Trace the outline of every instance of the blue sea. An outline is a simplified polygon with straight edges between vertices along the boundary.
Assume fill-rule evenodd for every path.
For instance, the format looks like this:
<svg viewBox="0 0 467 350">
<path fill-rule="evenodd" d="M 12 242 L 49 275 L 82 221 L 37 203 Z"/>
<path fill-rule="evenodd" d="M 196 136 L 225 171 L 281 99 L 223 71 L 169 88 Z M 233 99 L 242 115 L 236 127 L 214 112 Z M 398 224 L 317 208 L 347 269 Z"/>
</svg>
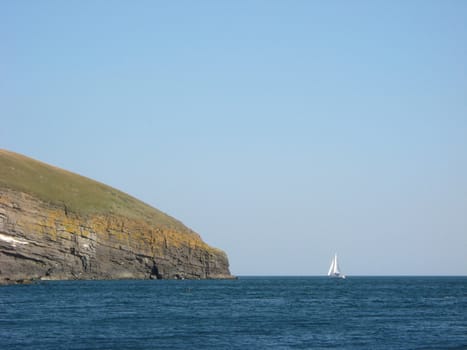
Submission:
<svg viewBox="0 0 467 350">
<path fill-rule="evenodd" d="M 241 277 L 237 280 L 168 281 L 164 280 L 130 281 L 62 281 L 0 287 L 0 349 L 205 349 L 467 349 L 467 277 L 348 277 L 345 281 L 320 277 Z"/>
</svg>

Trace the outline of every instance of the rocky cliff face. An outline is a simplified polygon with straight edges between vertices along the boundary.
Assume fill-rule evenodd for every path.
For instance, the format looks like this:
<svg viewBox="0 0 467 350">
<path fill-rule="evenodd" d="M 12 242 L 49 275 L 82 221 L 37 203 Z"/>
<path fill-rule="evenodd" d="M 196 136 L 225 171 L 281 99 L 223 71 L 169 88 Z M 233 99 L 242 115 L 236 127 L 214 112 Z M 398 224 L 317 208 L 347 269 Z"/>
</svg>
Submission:
<svg viewBox="0 0 467 350">
<path fill-rule="evenodd" d="M 194 279 L 231 278 L 226 253 L 205 244 L 198 235 L 187 228 L 183 229 L 155 225 L 144 220 L 109 214 L 79 215 L 67 209 L 66 205 L 49 204 L 31 195 L 0 186 L 0 284 L 26 282 L 31 280 L 78 279 Z"/>
</svg>

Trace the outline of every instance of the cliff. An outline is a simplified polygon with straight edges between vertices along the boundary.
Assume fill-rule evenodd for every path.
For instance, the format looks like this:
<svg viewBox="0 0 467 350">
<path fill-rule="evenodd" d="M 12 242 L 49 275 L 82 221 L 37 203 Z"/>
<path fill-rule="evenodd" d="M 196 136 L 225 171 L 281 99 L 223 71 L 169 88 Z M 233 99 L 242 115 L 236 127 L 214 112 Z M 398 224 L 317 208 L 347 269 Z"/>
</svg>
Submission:
<svg viewBox="0 0 467 350">
<path fill-rule="evenodd" d="M 78 279 L 198 279 L 231 278 L 226 254 L 220 250 L 209 246 L 194 232 L 177 220 L 122 192 L 98 182 L 5 150 L 0 150 L 0 284 L 25 282 L 33 280 Z"/>
</svg>

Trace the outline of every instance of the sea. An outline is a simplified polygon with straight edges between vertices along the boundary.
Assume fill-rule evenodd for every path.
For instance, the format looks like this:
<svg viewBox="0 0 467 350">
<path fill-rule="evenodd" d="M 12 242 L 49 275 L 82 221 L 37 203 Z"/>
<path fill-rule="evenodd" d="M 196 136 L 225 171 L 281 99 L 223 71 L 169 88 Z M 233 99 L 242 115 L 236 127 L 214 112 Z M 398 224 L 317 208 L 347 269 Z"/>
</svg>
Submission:
<svg viewBox="0 0 467 350">
<path fill-rule="evenodd" d="M 240 277 L 236 280 L 50 281 L 26 285 L 0 286 L 0 349 L 55 349 L 133 349 L 393 349 L 467 349 L 467 277 L 350 277 L 344 280 L 321 277 Z"/>
</svg>

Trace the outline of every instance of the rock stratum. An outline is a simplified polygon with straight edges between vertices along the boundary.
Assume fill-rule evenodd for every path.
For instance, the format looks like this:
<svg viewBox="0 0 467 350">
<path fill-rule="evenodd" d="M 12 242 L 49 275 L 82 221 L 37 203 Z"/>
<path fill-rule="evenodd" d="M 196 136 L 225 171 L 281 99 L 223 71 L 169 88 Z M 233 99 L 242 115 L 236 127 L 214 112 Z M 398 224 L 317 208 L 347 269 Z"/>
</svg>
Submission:
<svg viewBox="0 0 467 350">
<path fill-rule="evenodd" d="M 0 150 L 0 284 L 21 283 L 37 280 L 104 279 L 214 279 L 231 278 L 227 254 L 206 244 L 199 235 L 188 228 L 179 221 L 118 190 L 87 178 L 6 150 Z"/>
</svg>

